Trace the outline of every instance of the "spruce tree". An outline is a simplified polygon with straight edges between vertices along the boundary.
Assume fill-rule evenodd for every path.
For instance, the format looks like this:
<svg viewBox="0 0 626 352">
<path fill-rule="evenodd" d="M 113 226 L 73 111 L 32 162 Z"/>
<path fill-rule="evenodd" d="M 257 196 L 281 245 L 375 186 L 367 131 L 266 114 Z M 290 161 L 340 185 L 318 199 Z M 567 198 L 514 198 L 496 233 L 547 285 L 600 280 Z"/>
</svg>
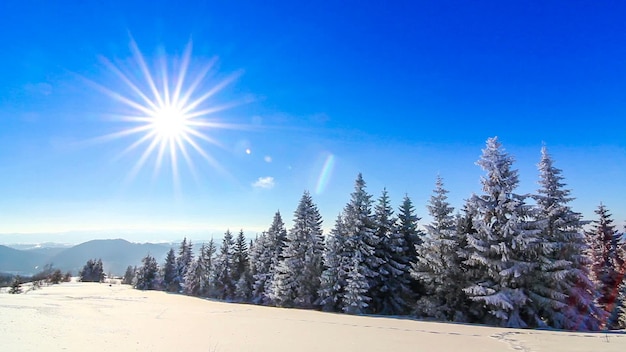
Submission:
<svg viewBox="0 0 626 352">
<path fill-rule="evenodd" d="M 348 257 L 343 255 L 344 245 L 347 236 L 347 232 L 341 213 L 337 218 L 334 226 L 327 238 L 323 256 L 323 269 L 320 280 L 320 288 L 318 292 L 319 297 L 317 304 L 325 311 L 340 311 L 343 304 L 343 296 L 348 272 L 351 270 L 351 266 L 346 265 Z"/>
<path fill-rule="evenodd" d="M 407 252 L 406 254 L 408 263 L 417 263 L 417 252 L 419 247 L 423 241 L 424 233 L 418 227 L 419 222 L 421 219 L 416 214 L 412 201 L 408 195 L 405 195 L 398 212 L 397 232 L 401 235 L 407 245 Z M 407 302 L 415 300 L 417 296 L 422 294 L 423 289 L 420 282 L 412 277 L 409 270 L 406 270 L 403 281 L 408 282 L 410 290 L 405 298 Z"/>
<path fill-rule="evenodd" d="M 378 275 L 370 292 L 371 299 L 369 312 L 378 314 L 399 315 L 408 313 L 409 304 L 405 299 L 410 296 L 410 288 L 407 278 L 409 270 L 409 247 L 404 235 L 397 229 L 397 221 L 392 208 L 387 190 L 384 189 L 374 208 L 375 234 L 379 241 L 374 254 L 383 261 L 378 269 Z"/>
<path fill-rule="evenodd" d="M 203 266 L 199 258 L 192 261 L 188 267 L 184 279 L 184 293 L 188 295 L 196 296 L 200 296 L 202 294 L 205 282 L 205 274 Z"/>
<path fill-rule="evenodd" d="M 368 296 L 369 286 L 370 288 L 369 280 L 363 272 L 367 269 L 363 264 L 363 260 L 361 257 L 361 252 L 357 251 L 352 260 L 352 264 L 348 273 L 346 281 L 345 293 L 343 299 L 343 312 L 350 314 L 361 314 L 365 313 L 370 303 L 368 303 L 372 299 Z"/>
<path fill-rule="evenodd" d="M 198 259 L 203 271 L 203 282 L 201 295 L 210 297 L 213 296 L 214 290 L 214 284 L 213 280 L 214 274 L 214 258 L 216 251 L 216 247 L 213 238 L 211 238 L 210 241 L 202 246 L 201 249 L 200 255 Z"/>
<path fill-rule="evenodd" d="M 294 224 L 292 229 L 288 232 L 280 263 L 277 268 L 273 280 L 273 299 L 277 305 L 311 308 L 318 298 L 318 291 L 320 287 L 320 278 L 322 270 L 322 260 L 324 245 L 322 230 L 322 218 L 309 193 L 305 191 L 294 214 Z"/>
<path fill-rule="evenodd" d="M 617 310 L 617 322 L 616 324 L 619 329 L 626 329 L 626 278 L 619 287 L 619 291 L 618 300 L 620 303 Z"/>
<path fill-rule="evenodd" d="M 234 263 L 233 252 L 234 242 L 232 234 L 228 229 L 224 235 L 222 245 L 216 262 L 214 283 L 215 281 L 216 296 L 220 299 L 229 300 L 234 298 L 235 288 L 235 282 L 233 281 Z"/>
<path fill-rule="evenodd" d="M 271 263 L 271 258 L 266 244 L 267 242 L 267 236 L 265 232 L 263 232 L 255 238 L 250 248 L 250 259 L 251 273 L 253 282 L 251 299 L 252 303 L 259 304 L 263 302 L 265 293 L 264 289 Z"/>
<path fill-rule="evenodd" d="M 468 244 L 467 240 L 468 236 L 476 234 L 477 232 L 473 224 L 473 220 L 477 213 L 469 199 L 467 199 L 455 217 L 455 230 L 457 237 L 458 247 L 457 254 L 461 262 L 459 268 L 461 275 L 458 279 L 458 286 L 465 288 L 478 281 L 481 271 L 466 264 L 466 260 L 470 257 L 472 250 Z M 456 311 L 454 321 L 461 322 L 479 322 L 484 320 L 485 310 L 483 309 L 482 302 L 471 301 L 463 289 L 463 303 Z"/>
<path fill-rule="evenodd" d="M 158 265 L 155 258 L 148 254 L 142 259 L 142 265 L 137 271 L 135 288 L 142 290 L 156 290 L 160 289 L 161 285 L 161 281 L 159 275 L 159 270 Z"/>
<path fill-rule="evenodd" d="M 11 284 L 10 288 L 8 292 L 11 294 L 18 294 L 22 293 L 22 280 L 20 276 L 18 275 L 16 275 L 11 283 Z"/>
<path fill-rule="evenodd" d="M 123 277 L 122 284 L 126 284 L 128 285 L 132 284 L 135 274 L 136 268 L 135 268 L 132 266 L 128 266 Z"/>
<path fill-rule="evenodd" d="M 624 277 L 624 270 L 617 244 L 619 235 L 608 210 L 602 203 L 595 212 L 599 218 L 592 222 L 592 228 L 585 233 L 589 247 L 589 256 L 591 260 L 591 278 L 595 285 L 598 295 L 597 302 L 599 306 L 606 314 L 605 321 L 603 327 L 607 329 L 612 329 L 618 327 L 618 291 Z"/>
<path fill-rule="evenodd" d="M 587 247 L 582 230 L 581 215 L 573 211 L 567 204 L 573 200 L 570 190 L 566 189 L 561 170 L 554 166 L 554 162 L 544 145 L 541 151 L 541 160 L 539 164 L 539 189 L 534 197 L 536 201 L 536 217 L 542 224 L 541 242 L 544 255 L 536 269 L 544 290 L 539 290 L 540 296 L 531 297 L 546 324 L 554 328 L 573 330 L 598 330 L 603 315 L 596 305 L 594 287 L 589 278 L 588 266 L 590 262 L 585 253 Z"/>
<path fill-rule="evenodd" d="M 176 256 L 173 248 L 170 248 L 166 256 L 165 262 L 163 266 L 163 273 L 162 273 L 164 289 L 169 292 L 179 292 L 181 288 L 181 281 L 178 272 L 176 264 Z"/>
<path fill-rule="evenodd" d="M 258 238 L 255 244 L 255 250 L 253 264 L 253 302 L 261 304 L 270 304 L 272 301 L 271 297 L 273 290 L 272 285 L 277 266 L 282 259 L 282 252 L 284 247 L 287 234 L 283 220 L 279 211 L 277 211 L 274 216 L 272 223 L 269 229 Z"/>
<path fill-rule="evenodd" d="M 105 276 L 103 268 L 103 264 L 101 259 L 89 259 L 82 269 L 79 273 L 80 281 L 85 282 L 102 282 Z"/>
<path fill-rule="evenodd" d="M 192 242 L 187 240 L 186 236 L 181 243 L 179 249 L 178 255 L 176 258 L 176 266 L 178 278 L 177 280 L 181 283 L 184 290 L 184 279 L 190 266 L 193 261 L 193 249 Z"/>
<path fill-rule="evenodd" d="M 247 243 L 243 230 L 240 230 L 237 236 L 234 244 L 233 261 L 234 268 L 233 279 L 234 281 L 238 281 L 248 270 L 249 262 L 249 254 L 248 250 Z"/>
<path fill-rule="evenodd" d="M 466 296 L 463 290 L 464 275 L 462 261 L 459 252 L 461 244 L 457 229 L 457 221 L 453 215 L 454 209 L 447 201 L 447 191 L 444 187 L 442 178 L 438 176 L 436 180 L 436 187 L 427 207 L 432 220 L 430 224 L 425 225 L 426 236 L 422 245 L 418 247 L 418 261 L 414 263 L 411 272 L 416 279 L 422 282 L 424 289 L 424 294 L 417 303 L 417 315 L 433 317 L 439 320 L 454 321 L 462 321 L 466 320 L 463 312 L 466 305 Z"/>
<path fill-rule="evenodd" d="M 343 221 L 347 232 L 344 244 L 344 248 L 341 253 L 343 265 L 351 268 L 350 270 L 355 275 L 363 275 L 367 283 L 368 289 L 363 298 L 364 303 L 371 301 L 371 294 L 370 290 L 376 283 L 377 278 L 379 274 L 379 269 L 382 264 L 382 259 L 376 256 L 376 248 L 379 246 L 380 240 L 375 233 L 376 226 L 372 211 L 372 203 L 371 196 L 366 190 L 366 185 L 360 173 L 359 173 L 355 182 L 355 187 L 349 202 L 345 208 Z M 358 258 L 361 260 L 360 267 L 355 270 L 353 258 Z M 344 304 L 352 304 L 346 301 Z M 343 305 L 342 309 L 347 306 Z"/>
<path fill-rule="evenodd" d="M 469 200 L 478 215 L 472 220 L 477 233 L 467 235 L 469 257 L 464 262 L 473 268 L 477 274 L 476 281 L 463 290 L 471 300 L 481 303 L 488 314 L 484 318 L 486 323 L 510 327 L 524 327 L 536 325 L 539 320 L 538 314 L 529 305 L 529 291 L 537 279 L 533 276 L 537 264 L 533 255 L 537 253 L 535 248 L 539 246 L 538 230 L 525 221 L 529 212 L 528 208 L 524 203 L 524 197 L 514 193 L 519 183 L 517 170 L 512 169 L 513 158 L 504 152 L 497 138 L 489 138 L 480 160 L 476 163 L 488 173 L 481 181 L 484 193 L 480 196 L 475 195 Z"/>
<path fill-rule="evenodd" d="M 251 298 L 253 282 L 250 273 L 249 252 L 247 242 L 243 230 L 240 230 L 234 244 L 233 262 L 234 270 L 233 280 L 235 284 L 235 298 L 241 302 L 247 302 Z"/>
</svg>

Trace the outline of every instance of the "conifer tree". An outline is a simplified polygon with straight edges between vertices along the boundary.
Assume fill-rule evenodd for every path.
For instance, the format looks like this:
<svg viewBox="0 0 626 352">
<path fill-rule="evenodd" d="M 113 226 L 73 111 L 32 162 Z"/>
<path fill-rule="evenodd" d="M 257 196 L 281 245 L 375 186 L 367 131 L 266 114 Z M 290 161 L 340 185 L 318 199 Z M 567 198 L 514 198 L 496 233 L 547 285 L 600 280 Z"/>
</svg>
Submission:
<svg viewBox="0 0 626 352">
<path fill-rule="evenodd" d="M 531 275 L 535 272 L 536 263 L 532 257 L 538 251 L 534 248 L 539 246 L 538 230 L 525 221 L 529 212 L 528 208 L 524 203 L 524 197 L 513 193 L 519 183 L 517 170 L 512 170 L 513 158 L 504 152 L 497 138 L 489 138 L 480 160 L 476 163 L 488 173 L 481 181 L 484 193 L 480 196 L 475 195 L 471 197 L 470 202 L 477 215 L 472 221 L 477 233 L 467 235 L 469 255 L 465 262 L 475 270 L 477 280 L 464 290 L 471 300 L 481 303 L 488 314 L 484 318 L 486 323 L 511 327 L 524 327 L 537 324 L 540 320 L 537 312 L 533 311 L 529 305 L 529 291 L 537 279 Z"/>
<path fill-rule="evenodd" d="M 213 296 L 215 286 L 213 281 L 215 264 L 214 259 L 216 252 L 216 245 L 212 237 L 209 242 L 201 247 L 199 261 L 203 271 L 203 278 L 204 282 L 202 286 L 202 291 L 201 295 L 210 297 Z"/>
<path fill-rule="evenodd" d="M 165 262 L 163 266 L 163 273 L 162 273 L 164 289 L 169 292 L 176 292 L 180 291 L 181 287 L 181 281 L 178 272 L 176 264 L 176 256 L 173 248 L 170 248 L 166 256 Z"/>
<path fill-rule="evenodd" d="M 473 224 L 473 218 L 477 216 L 477 213 L 469 199 L 467 199 L 455 217 L 455 230 L 457 237 L 458 247 L 457 254 L 461 262 L 459 269 L 461 275 L 458 279 L 458 285 L 464 288 L 469 286 L 478 280 L 481 274 L 480 270 L 473 268 L 465 263 L 472 251 L 467 241 L 468 236 L 476 234 L 477 232 Z M 477 302 L 470 300 L 467 294 L 463 291 L 464 294 L 462 298 L 463 303 L 457 309 L 453 320 L 459 322 L 482 321 L 485 313 L 481 302 Z"/>
<path fill-rule="evenodd" d="M 137 269 L 132 266 L 128 266 L 123 277 L 122 284 L 126 284 L 128 285 L 132 284 L 135 274 L 136 270 Z"/>
<path fill-rule="evenodd" d="M 624 280 L 619 288 L 619 293 L 618 300 L 620 303 L 617 310 L 617 322 L 616 324 L 619 329 L 626 329 L 626 280 Z"/>
<path fill-rule="evenodd" d="M 245 302 L 250 300 L 253 288 L 253 280 L 250 274 L 249 252 L 247 242 L 243 230 L 240 230 L 234 244 L 233 262 L 234 270 L 233 280 L 235 284 L 235 297 L 238 301 Z"/>
<path fill-rule="evenodd" d="M 215 246 L 212 238 L 209 243 L 201 246 L 198 258 L 192 261 L 187 270 L 187 272 L 184 278 L 184 292 L 189 295 L 198 296 L 206 296 L 210 294 L 212 282 L 212 257 L 215 252 Z"/>
<path fill-rule="evenodd" d="M 372 204 L 371 195 L 366 192 L 366 185 L 360 173 L 359 173 L 355 182 L 355 188 L 351 195 L 350 202 L 345 206 L 343 221 L 347 232 L 341 256 L 343 262 L 343 266 L 350 267 L 350 271 L 355 275 L 363 275 L 367 283 L 368 289 L 363 298 L 363 302 L 368 302 L 372 299 L 370 290 L 375 284 L 379 274 L 378 270 L 382 263 L 382 259 L 376 256 L 376 248 L 379 246 L 380 240 L 375 233 L 376 226 L 372 212 Z M 362 261 L 357 269 L 353 268 L 354 264 L 353 258 L 358 258 Z M 345 304 L 349 304 L 346 300 Z"/>
<path fill-rule="evenodd" d="M 234 244 L 233 261 L 234 268 L 233 279 L 234 281 L 238 281 L 248 270 L 249 262 L 249 254 L 247 244 L 243 230 L 240 230 L 237 236 Z"/>
<path fill-rule="evenodd" d="M 361 252 L 357 251 L 352 260 L 352 265 L 348 273 L 346 282 L 345 293 L 343 299 L 343 305 L 342 309 L 345 313 L 352 314 L 360 314 L 365 313 L 369 305 L 368 302 L 372 300 L 368 295 L 370 285 L 368 279 L 363 272 L 366 268 L 363 264 L 363 260 L 361 257 Z"/>
<path fill-rule="evenodd" d="M 142 259 L 142 265 L 137 271 L 135 288 L 142 290 L 156 290 L 160 289 L 161 285 L 161 281 L 159 275 L 159 270 L 158 265 L 155 258 L 148 254 Z"/>
<path fill-rule="evenodd" d="M 287 234 L 283 220 L 279 211 L 277 211 L 274 216 L 273 221 L 269 229 L 258 238 L 255 244 L 255 250 L 253 264 L 253 301 L 260 304 L 271 304 L 271 299 L 273 278 L 277 267 L 282 258 L 282 252 L 284 247 Z"/>
<path fill-rule="evenodd" d="M 581 215 L 572 211 L 568 205 L 573 199 L 570 195 L 571 191 L 566 189 L 561 170 L 556 167 L 545 146 L 541 150 L 541 160 L 538 165 L 540 178 L 539 182 L 540 188 L 534 197 L 537 203 L 535 216 L 542 224 L 541 242 L 544 255 L 536 269 L 544 290 L 539 290 L 540 295 L 531 298 L 547 325 L 560 329 L 577 330 L 598 330 L 602 319 L 603 313 L 596 307 L 594 287 L 589 278 L 589 260 L 585 253 L 587 247 L 582 230 Z"/>
<path fill-rule="evenodd" d="M 234 298 L 235 288 L 235 282 L 233 281 L 234 263 L 233 252 L 234 242 L 232 234 L 228 229 L 224 235 L 222 245 L 217 259 L 215 271 L 215 278 L 216 294 L 218 298 L 228 300 Z"/>
<path fill-rule="evenodd" d="M 397 221 L 391 205 L 387 190 L 384 189 L 374 209 L 375 234 L 379 242 L 375 250 L 375 254 L 382 262 L 378 270 L 378 275 L 370 289 L 371 302 L 369 311 L 378 314 L 399 315 L 408 313 L 409 303 L 404 300 L 410 296 L 410 287 L 407 279 L 409 268 L 409 247 L 404 235 L 397 229 Z"/>
<path fill-rule="evenodd" d="M 602 203 L 595 212 L 599 218 L 592 222 L 593 225 L 591 229 L 585 233 L 589 247 L 589 256 L 591 260 L 591 278 L 595 285 L 598 295 L 597 302 L 599 307 L 606 312 L 605 322 L 602 328 L 613 329 L 619 326 L 617 311 L 619 303 L 618 300 L 618 291 L 624 277 L 624 266 L 621 260 L 617 244 L 619 235 L 615 225 L 613 223 L 612 216 L 607 208 Z"/>
<path fill-rule="evenodd" d="M 423 241 L 424 233 L 418 227 L 419 222 L 421 219 L 416 215 L 414 206 L 408 195 L 405 195 L 399 209 L 398 215 L 397 232 L 403 237 L 404 241 L 407 245 L 407 257 L 408 263 L 417 263 L 417 250 Z M 422 293 L 423 289 L 420 282 L 412 277 L 409 270 L 407 270 L 404 275 L 404 281 L 409 283 L 410 291 L 405 298 L 405 301 L 414 301 L 418 295 Z"/>
<path fill-rule="evenodd" d="M 192 242 L 187 240 L 186 236 L 181 243 L 179 249 L 178 255 L 176 258 L 176 265 L 178 278 L 177 280 L 182 284 L 184 284 L 184 279 L 190 266 L 193 261 L 193 249 Z"/>
<path fill-rule="evenodd" d="M 196 296 L 200 296 L 203 292 L 205 281 L 205 274 L 203 266 L 201 262 L 200 258 L 192 261 L 188 267 L 184 279 L 184 293 L 188 295 Z"/>
<path fill-rule="evenodd" d="M 22 293 L 22 280 L 20 276 L 18 275 L 16 275 L 11 283 L 11 284 L 10 288 L 8 292 L 11 294 L 18 294 Z"/>
<path fill-rule="evenodd" d="M 462 260 L 459 254 L 461 244 L 457 231 L 457 224 L 453 214 L 454 209 L 447 201 L 447 191 L 444 187 L 442 178 L 438 176 L 436 182 L 436 187 L 427 207 L 433 221 L 425 226 L 426 237 L 422 245 L 418 247 L 418 261 L 414 263 L 411 271 L 413 276 L 422 282 L 424 289 L 424 294 L 418 302 L 417 310 L 419 315 L 428 316 L 441 320 L 454 321 L 465 321 L 463 310 L 467 303 L 465 294 L 462 289 L 464 273 L 462 269 Z"/>
<path fill-rule="evenodd" d="M 282 253 L 283 258 L 276 269 L 276 273 L 273 279 L 273 300 L 280 306 L 291 306 L 309 308 L 317 301 L 322 269 L 322 259 L 324 247 L 322 229 L 322 218 L 309 193 L 305 191 L 294 214 L 294 224 L 292 229 L 288 232 L 285 246 Z"/>
<path fill-rule="evenodd" d="M 103 266 L 102 259 L 89 259 L 82 269 L 79 273 L 80 281 L 85 282 L 102 282 L 105 276 Z"/>
<path fill-rule="evenodd" d="M 252 280 L 253 281 L 251 299 L 252 303 L 258 304 L 262 304 L 265 292 L 264 290 L 271 262 L 266 243 L 267 243 L 267 237 L 266 232 L 262 232 L 259 236 L 258 234 L 250 247 L 250 261 Z"/>
<path fill-rule="evenodd" d="M 325 249 L 323 255 L 323 269 L 320 280 L 320 288 L 318 292 L 319 297 L 317 304 L 325 311 L 340 311 L 343 304 L 343 296 L 348 272 L 351 270 L 351 266 L 346 266 L 348 257 L 343 255 L 344 245 L 346 239 L 347 233 L 341 213 L 337 218 L 334 226 L 327 238 Z"/>
</svg>

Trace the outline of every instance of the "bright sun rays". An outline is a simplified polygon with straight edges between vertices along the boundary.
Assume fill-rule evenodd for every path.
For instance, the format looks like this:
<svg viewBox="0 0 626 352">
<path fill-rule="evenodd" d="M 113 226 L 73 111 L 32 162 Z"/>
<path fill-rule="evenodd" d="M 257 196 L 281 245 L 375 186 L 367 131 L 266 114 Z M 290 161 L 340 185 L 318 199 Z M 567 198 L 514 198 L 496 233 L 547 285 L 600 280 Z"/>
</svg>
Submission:
<svg viewBox="0 0 626 352">
<path fill-rule="evenodd" d="M 117 132 L 97 138 L 102 141 L 114 139 L 135 137 L 134 141 L 121 153 L 120 157 L 139 151 L 140 155 L 129 174 L 129 180 L 133 180 L 149 160 L 155 160 L 154 175 L 160 172 L 165 162 L 169 161 L 174 184 L 179 185 L 179 164 L 183 158 L 193 175 L 197 177 L 193 161 L 194 154 L 202 157 L 216 170 L 224 172 L 223 168 L 207 151 L 207 144 L 222 147 L 210 134 L 214 130 L 224 128 L 238 128 L 238 126 L 219 121 L 215 114 L 242 102 L 218 105 L 211 104 L 211 98 L 238 77 L 238 73 L 230 75 L 207 88 L 206 81 L 211 79 L 212 68 L 217 60 L 213 59 L 200 70 L 190 70 L 192 47 L 191 42 L 187 45 L 181 57 L 172 59 L 160 54 L 155 65 L 156 69 L 151 69 L 135 42 L 131 41 L 132 59 L 130 63 L 120 63 L 116 64 L 105 58 L 101 59 L 107 69 L 111 71 L 122 84 L 118 90 L 92 82 L 96 87 L 120 103 L 124 109 L 123 113 L 112 116 L 113 119 L 127 123 L 127 127 Z"/>
</svg>

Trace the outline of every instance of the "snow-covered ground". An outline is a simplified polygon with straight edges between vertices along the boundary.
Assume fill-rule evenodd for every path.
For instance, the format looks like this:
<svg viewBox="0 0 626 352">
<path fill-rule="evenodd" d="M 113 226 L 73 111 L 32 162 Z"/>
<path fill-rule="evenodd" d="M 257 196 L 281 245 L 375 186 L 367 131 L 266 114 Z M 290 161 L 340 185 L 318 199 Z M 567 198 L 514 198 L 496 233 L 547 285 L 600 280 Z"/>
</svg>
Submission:
<svg viewBox="0 0 626 352">
<path fill-rule="evenodd" d="M 489 351 L 623 351 L 626 345 L 626 334 L 578 333 L 492 328 L 468 325 L 425 322 L 402 319 L 352 316 L 311 311 L 223 303 L 161 292 L 139 291 L 124 285 L 73 282 L 48 287 L 18 295 L 0 294 L 0 345 L 4 351 L 211 351 L 219 352 L 234 351 Z"/>
</svg>

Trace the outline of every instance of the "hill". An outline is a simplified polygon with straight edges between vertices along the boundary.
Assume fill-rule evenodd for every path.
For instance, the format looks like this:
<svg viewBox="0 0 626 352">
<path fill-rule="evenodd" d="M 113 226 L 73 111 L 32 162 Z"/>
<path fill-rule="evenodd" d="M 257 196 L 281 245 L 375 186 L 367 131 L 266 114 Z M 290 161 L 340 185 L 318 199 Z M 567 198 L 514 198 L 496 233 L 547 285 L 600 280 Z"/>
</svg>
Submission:
<svg viewBox="0 0 626 352">
<path fill-rule="evenodd" d="M 71 271 L 75 276 L 89 259 L 102 259 L 105 272 L 117 275 L 122 275 L 128 265 L 140 265 L 142 258 L 149 253 L 156 258 L 159 263 L 163 262 L 170 244 L 134 243 L 121 239 L 107 239 L 105 240 L 93 240 L 68 248 L 37 248 L 25 250 L 20 250 L 0 245 L 0 272 L 5 272 L 23 275 L 31 275 L 41 270 L 45 264 L 50 264 L 63 271 Z"/>
<path fill-rule="evenodd" d="M 46 256 L 41 253 L 19 250 L 5 246 L 0 245 L 0 272 L 12 273 L 13 274 L 27 275 L 35 272 L 46 262 Z"/>
<path fill-rule="evenodd" d="M 51 257 L 49 260 L 55 267 L 60 268 L 64 271 L 70 270 L 73 273 L 78 273 L 89 259 L 93 259 L 98 258 L 102 259 L 105 273 L 111 273 L 115 275 L 122 275 L 126 269 L 128 265 L 140 265 L 142 258 L 149 253 L 156 258 L 159 263 L 163 261 L 170 246 L 166 245 L 147 243 L 140 244 L 131 242 L 121 239 L 108 239 L 104 240 L 94 240 L 86 242 L 64 250 Z"/>
</svg>

